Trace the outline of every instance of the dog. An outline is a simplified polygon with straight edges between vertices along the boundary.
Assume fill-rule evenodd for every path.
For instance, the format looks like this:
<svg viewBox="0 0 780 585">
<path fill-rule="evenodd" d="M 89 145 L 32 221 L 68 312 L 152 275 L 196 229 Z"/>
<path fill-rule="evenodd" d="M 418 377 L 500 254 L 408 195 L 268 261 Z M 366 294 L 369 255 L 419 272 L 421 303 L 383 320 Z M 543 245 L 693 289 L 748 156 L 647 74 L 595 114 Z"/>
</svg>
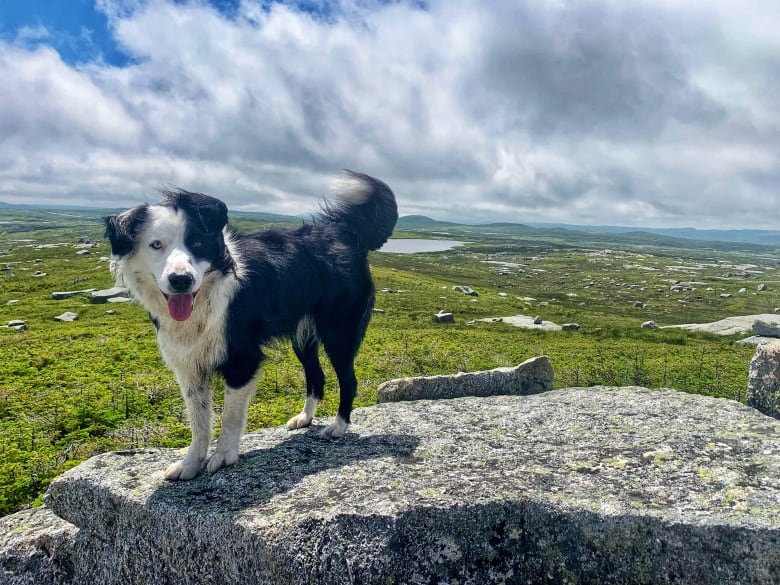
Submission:
<svg viewBox="0 0 780 585">
<path fill-rule="evenodd" d="M 159 204 L 144 204 L 105 219 L 105 234 L 111 245 L 112 270 L 118 284 L 127 287 L 150 315 L 164 362 L 175 375 L 187 407 L 193 437 L 184 458 L 165 469 L 167 480 L 190 480 L 201 472 L 204 464 L 209 475 L 238 461 L 240 439 L 246 428 L 248 407 L 255 392 L 264 345 L 288 337 L 305 373 L 306 397 L 302 411 L 287 422 L 288 430 L 309 426 L 323 397 L 325 377 L 319 361 L 319 347 L 321 343 L 338 378 L 340 397 L 336 420 L 319 433 L 326 438 L 338 438 L 346 434 L 357 386 L 353 363 L 372 315 L 375 293 L 367 259 L 368 251 L 379 249 L 391 235 L 398 217 L 395 195 L 385 183 L 364 174 L 347 171 L 334 184 L 335 199 L 324 202 L 318 215 L 294 228 L 240 233 L 229 224 L 226 204 L 212 196 L 181 190 L 163 190 Z M 212 436 L 212 375 L 222 375 L 225 384 L 222 430 L 213 453 L 206 463 Z"/>
</svg>

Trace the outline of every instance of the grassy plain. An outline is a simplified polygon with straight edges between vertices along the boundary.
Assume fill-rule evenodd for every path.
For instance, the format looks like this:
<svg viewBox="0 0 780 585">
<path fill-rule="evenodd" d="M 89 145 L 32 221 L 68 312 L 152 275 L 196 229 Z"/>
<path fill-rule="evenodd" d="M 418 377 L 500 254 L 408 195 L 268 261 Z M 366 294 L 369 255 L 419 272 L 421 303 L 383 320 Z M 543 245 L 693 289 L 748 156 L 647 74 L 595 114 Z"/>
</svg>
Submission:
<svg viewBox="0 0 780 585">
<path fill-rule="evenodd" d="M 456 251 L 410 255 L 371 253 L 371 264 L 378 291 L 375 314 L 357 362 L 358 406 L 374 403 L 378 383 L 395 377 L 472 371 L 516 364 L 534 355 L 550 355 L 556 374 L 555 387 L 638 384 L 743 400 L 746 388 L 748 364 L 754 350 L 733 344 L 736 339 L 672 329 L 646 330 L 639 325 L 650 318 L 660 325 L 712 321 L 733 315 L 771 312 L 780 305 L 779 257 L 775 248 L 675 240 L 642 234 L 610 235 L 498 226 L 477 228 L 448 226 L 446 235 L 437 226 L 435 236 L 466 240 L 468 244 Z M 106 450 L 151 446 L 185 446 L 190 438 L 183 403 L 171 374 L 163 367 L 146 313 L 136 304 L 93 305 L 85 293 L 61 301 L 51 300 L 54 291 L 111 287 L 107 244 L 102 241 L 101 211 L 56 212 L 0 210 L 0 324 L 18 318 L 27 322 L 26 332 L 0 328 L 0 515 L 35 502 L 53 477 L 92 455 Z M 281 424 L 300 409 L 304 392 L 302 373 L 288 345 L 270 350 L 250 412 L 249 429 Z M 556 323 L 577 322 L 582 328 L 575 332 L 547 332 L 518 329 L 504 323 L 475 320 L 516 314 L 537 315 Z M 337 406 L 332 374 L 320 415 L 332 414 Z M 396 231 L 399 237 L 431 237 L 433 228 L 419 225 Z M 431 316 L 442 308 L 455 314 L 455 324 L 435 324 Z M 75 246 L 81 237 L 99 244 L 83 256 Z M 266 223 L 241 215 L 236 222 L 243 228 L 257 228 Z M 69 310 L 80 315 L 73 323 L 54 322 L 53 317 Z M 458 283 L 476 289 L 480 296 L 472 297 L 451 290 Z M 671 288 L 679 280 L 687 291 L 673 292 Z M 758 292 L 758 283 L 766 283 L 768 291 Z"/>
</svg>

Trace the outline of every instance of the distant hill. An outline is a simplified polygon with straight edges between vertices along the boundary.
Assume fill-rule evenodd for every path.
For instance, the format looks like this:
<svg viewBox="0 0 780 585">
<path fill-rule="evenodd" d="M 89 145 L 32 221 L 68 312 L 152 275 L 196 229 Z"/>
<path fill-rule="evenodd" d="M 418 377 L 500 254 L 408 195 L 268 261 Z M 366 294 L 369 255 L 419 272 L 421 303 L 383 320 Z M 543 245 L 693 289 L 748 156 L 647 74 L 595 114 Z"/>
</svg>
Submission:
<svg viewBox="0 0 780 585">
<path fill-rule="evenodd" d="M 424 229 L 441 228 L 456 227 L 462 224 L 436 220 L 426 216 L 420 215 L 410 215 L 399 218 L 396 227 L 403 229 Z"/>
<path fill-rule="evenodd" d="M 570 230 L 607 233 L 617 233 L 621 234 L 638 233 L 655 234 L 665 236 L 702 241 L 713 241 L 739 243 L 750 243 L 770 245 L 780 245 L 780 230 L 761 230 L 739 229 L 729 230 L 686 228 L 664 228 L 609 226 L 597 226 L 551 223 L 530 223 L 531 226 L 541 228 L 560 228 Z"/>
</svg>

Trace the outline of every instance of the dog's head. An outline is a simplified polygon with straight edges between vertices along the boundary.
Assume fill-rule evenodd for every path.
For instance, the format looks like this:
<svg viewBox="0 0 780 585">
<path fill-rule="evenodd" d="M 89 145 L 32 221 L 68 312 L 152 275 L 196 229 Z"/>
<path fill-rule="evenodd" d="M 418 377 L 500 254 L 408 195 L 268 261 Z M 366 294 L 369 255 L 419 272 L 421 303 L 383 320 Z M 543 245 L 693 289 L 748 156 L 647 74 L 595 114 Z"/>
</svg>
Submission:
<svg viewBox="0 0 780 585">
<path fill-rule="evenodd" d="M 226 247 L 223 232 L 227 224 L 227 208 L 222 201 L 206 195 L 179 190 L 175 191 L 163 191 L 163 201 L 156 205 L 143 205 L 104 219 L 113 258 L 121 265 L 120 276 L 134 291 L 144 305 L 150 310 L 163 300 L 172 319 L 184 322 L 192 313 L 196 298 L 207 274 L 214 271 L 225 273 L 231 269 L 232 262 Z M 153 278 L 153 287 L 148 276 Z"/>
</svg>

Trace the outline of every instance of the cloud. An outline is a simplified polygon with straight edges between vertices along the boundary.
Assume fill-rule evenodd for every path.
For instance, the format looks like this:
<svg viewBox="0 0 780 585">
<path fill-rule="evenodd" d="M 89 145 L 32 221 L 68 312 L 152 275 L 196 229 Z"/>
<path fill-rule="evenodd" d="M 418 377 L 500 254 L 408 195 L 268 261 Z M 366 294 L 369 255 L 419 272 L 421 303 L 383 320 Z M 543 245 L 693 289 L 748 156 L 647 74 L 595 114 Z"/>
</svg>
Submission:
<svg viewBox="0 0 780 585">
<path fill-rule="evenodd" d="M 176 185 L 222 196 L 233 208 L 299 213 L 314 209 L 333 175 L 345 167 L 372 173 L 386 180 L 396 190 L 403 213 L 425 213 L 442 219 L 491 220 L 714 227 L 742 226 L 777 227 L 766 207 L 775 202 L 780 154 L 780 43 L 773 32 L 780 24 L 780 14 L 763 3 L 581 2 L 497 0 L 489 5 L 473 0 L 414 2 L 352 1 L 308 3 L 306 10 L 290 4 L 243 0 L 226 14 L 203 2 L 99 0 L 98 6 L 108 18 L 114 40 L 129 59 L 119 66 L 97 61 L 68 65 L 46 44 L 45 30 L 18 31 L 17 40 L 0 44 L 0 75 L 6 81 L 0 119 L 0 200 L 28 199 L 125 205 L 153 197 L 157 185 Z"/>
</svg>

